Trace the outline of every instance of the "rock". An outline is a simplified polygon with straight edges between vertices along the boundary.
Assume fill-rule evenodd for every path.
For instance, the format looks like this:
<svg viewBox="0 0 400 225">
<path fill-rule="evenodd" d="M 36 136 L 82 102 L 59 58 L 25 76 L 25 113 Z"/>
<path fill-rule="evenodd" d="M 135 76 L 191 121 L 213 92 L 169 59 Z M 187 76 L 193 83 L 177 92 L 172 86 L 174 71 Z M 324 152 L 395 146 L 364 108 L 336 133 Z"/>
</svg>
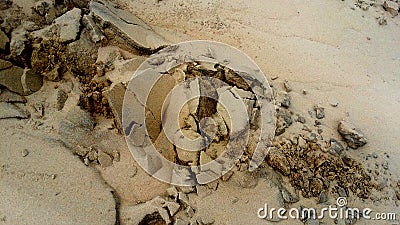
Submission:
<svg viewBox="0 0 400 225">
<path fill-rule="evenodd" d="M 146 24 L 137 17 L 125 10 L 116 8 L 112 3 L 102 0 L 97 2 L 93 1 L 89 2 L 89 7 L 91 14 L 97 23 L 98 20 L 101 28 L 109 39 L 114 39 L 121 44 L 127 45 L 130 47 L 149 52 L 154 52 L 162 47 L 171 44 L 165 40 L 165 39 L 155 32 Z"/>
<path fill-rule="evenodd" d="M 289 94 L 286 92 L 282 91 L 280 92 L 279 92 L 276 100 L 278 104 L 279 105 L 286 108 L 289 108 L 291 104 L 291 98 Z"/>
<path fill-rule="evenodd" d="M 283 84 L 284 88 L 285 88 L 286 92 L 291 92 L 293 90 L 288 81 L 286 79 Z"/>
<path fill-rule="evenodd" d="M 179 204 L 175 202 L 170 202 L 168 201 L 164 203 L 163 206 L 163 207 L 168 209 L 170 215 L 173 216 L 177 213 L 180 208 L 180 204 Z"/>
<path fill-rule="evenodd" d="M 94 75 L 96 71 L 94 65 L 96 61 L 98 52 L 98 47 L 89 39 L 88 34 L 83 31 L 80 36 L 80 39 L 69 44 L 68 45 L 66 50 L 67 54 L 66 55 L 66 59 L 68 63 L 67 65 L 72 72 L 78 74 L 87 76 L 90 75 Z"/>
<path fill-rule="evenodd" d="M 392 16 L 393 17 L 397 16 L 399 12 L 399 7 L 398 3 L 390 0 L 385 0 L 383 4 L 384 9 L 389 12 Z"/>
<path fill-rule="evenodd" d="M 23 149 L 21 152 L 22 157 L 25 157 L 29 155 L 29 151 L 27 149 Z"/>
<path fill-rule="evenodd" d="M 36 12 L 41 16 L 45 16 L 45 14 L 49 11 L 50 5 L 47 1 L 38 1 L 37 3 L 36 1 L 34 8 L 35 12 Z"/>
<path fill-rule="evenodd" d="M 80 27 L 81 11 L 82 10 L 78 8 L 74 8 L 61 16 L 55 19 L 55 24 L 59 26 L 60 26 L 60 40 L 63 42 L 68 42 L 76 40 Z"/>
<path fill-rule="evenodd" d="M 381 16 L 377 18 L 379 26 L 380 25 L 387 25 L 387 18 L 385 16 Z"/>
<path fill-rule="evenodd" d="M 321 180 L 317 178 L 313 178 L 310 183 L 310 191 L 313 197 L 314 196 L 318 196 L 321 192 L 323 189 L 323 184 L 322 180 Z"/>
<path fill-rule="evenodd" d="M 1 29 L 0 31 L 0 50 L 4 50 L 6 49 L 6 45 L 8 44 L 10 40 L 9 39 L 6 35 Z"/>
<path fill-rule="evenodd" d="M 325 116 L 324 108 L 318 105 L 314 106 L 314 108 L 315 114 L 317 119 L 323 119 Z"/>
<path fill-rule="evenodd" d="M 3 70 L 11 67 L 14 65 L 10 62 L 2 59 L 0 59 L 0 70 Z"/>
<path fill-rule="evenodd" d="M 99 151 L 98 154 L 97 159 L 99 163 L 103 168 L 108 167 L 112 165 L 112 160 L 111 156 L 104 152 L 103 151 Z"/>
<path fill-rule="evenodd" d="M 11 7 L 13 2 L 11 1 L 13 0 L 3 0 L 1 1 L 0 2 L 0 10 L 4 10 L 9 8 Z"/>
<path fill-rule="evenodd" d="M 276 131 L 275 132 L 276 136 L 278 136 L 284 133 L 286 129 L 287 128 L 292 125 L 293 121 L 293 120 L 290 114 L 287 110 L 280 110 L 277 115 Z"/>
<path fill-rule="evenodd" d="M 0 119 L 13 118 L 25 119 L 30 117 L 30 116 L 29 112 L 26 111 L 13 104 L 4 102 L 0 102 Z"/>
<path fill-rule="evenodd" d="M 129 206 L 121 205 L 120 210 L 121 220 L 122 224 L 170 224 L 171 222 L 169 213 L 166 208 L 164 208 L 166 201 L 160 197 L 157 197 L 145 203 Z"/>
<path fill-rule="evenodd" d="M 288 176 L 290 173 L 290 167 L 289 163 L 286 158 L 284 154 L 278 149 L 274 147 L 270 147 L 268 151 L 267 157 L 267 161 L 270 166 L 275 169 L 282 173 L 283 175 Z"/>
<path fill-rule="evenodd" d="M 356 149 L 363 146 L 367 143 L 367 139 L 362 132 L 357 129 L 354 125 L 344 120 L 341 120 L 338 126 L 338 131 L 350 148 Z"/>
<path fill-rule="evenodd" d="M 2 90 L 0 88 L 0 102 L 7 102 L 14 103 L 16 102 L 21 103 L 25 103 L 27 102 L 26 98 L 22 96 L 10 91 L 6 89 Z"/>
<path fill-rule="evenodd" d="M 53 24 L 40 30 L 32 32 L 32 36 L 35 38 L 49 39 L 53 37 L 55 31 L 59 41 L 64 43 L 69 42 L 76 40 L 78 34 L 80 30 L 81 9 L 77 8 L 74 8 L 54 20 Z"/>
<path fill-rule="evenodd" d="M 322 191 L 319 196 L 318 203 L 319 204 L 324 203 L 328 201 L 328 199 L 327 195 L 325 191 Z"/>
<path fill-rule="evenodd" d="M 178 191 L 175 186 L 173 186 L 169 188 L 166 190 L 167 195 L 170 197 L 171 197 L 176 200 L 178 197 Z"/>
<path fill-rule="evenodd" d="M 341 143 L 336 140 L 332 138 L 330 140 L 330 145 L 329 152 L 332 154 L 336 155 L 340 155 L 344 150 L 344 148 Z"/>
<path fill-rule="evenodd" d="M 11 91 L 15 92 L 21 95 L 28 95 L 33 93 L 37 91 L 42 87 L 43 83 L 43 78 L 32 70 L 28 69 L 25 69 L 15 66 L 0 71 L 0 85 L 3 85 Z"/>
<path fill-rule="evenodd" d="M 296 196 L 296 195 L 289 192 L 286 188 L 282 187 L 280 190 L 282 197 L 285 203 L 289 203 L 289 204 L 298 202 L 299 200 L 299 196 Z"/>
<path fill-rule="evenodd" d="M 10 52 L 12 56 L 17 57 L 15 56 L 20 56 L 25 49 L 25 45 L 28 40 L 27 37 L 27 31 L 21 26 L 19 27 L 11 32 L 11 33 Z"/>
<path fill-rule="evenodd" d="M 82 23 L 89 32 L 89 37 L 92 42 L 97 43 L 105 39 L 105 37 L 99 28 L 96 24 L 91 16 L 85 15 L 84 15 L 82 19 Z"/>
<path fill-rule="evenodd" d="M 62 110 L 68 98 L 68 94 L 64 91 L 63 90 L 59 90 L 57 91 L 56 102 L 56 109 L 58 110 Z"/>
<path fill-rule="evenodd" d="M 126 90 L 125 86 L 121 83 L 117 83 L 119 84 L 114 85 L 111 89 L 104 92 L 103 93 L 106 98 L 114 116 L 114 121 L 116 126 L 121 133 L 123 133 L 122 122 L 122 110 L 125 92 Z"/>
</svg>

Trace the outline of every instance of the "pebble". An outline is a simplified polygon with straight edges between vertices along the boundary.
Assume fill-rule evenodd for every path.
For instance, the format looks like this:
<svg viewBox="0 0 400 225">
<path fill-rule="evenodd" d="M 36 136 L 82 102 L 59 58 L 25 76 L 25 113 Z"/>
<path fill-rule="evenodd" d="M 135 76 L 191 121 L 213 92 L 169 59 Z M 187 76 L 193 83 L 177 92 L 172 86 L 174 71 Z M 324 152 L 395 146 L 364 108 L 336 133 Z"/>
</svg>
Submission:
<svg viewBox="0 0 400 225">
<path fill-rule="evenodd" d="M 21 151 L 22 157 L 25 157 L 29 155 L 29 151 L 26 149 L 24 149 Z"/>
</svg>

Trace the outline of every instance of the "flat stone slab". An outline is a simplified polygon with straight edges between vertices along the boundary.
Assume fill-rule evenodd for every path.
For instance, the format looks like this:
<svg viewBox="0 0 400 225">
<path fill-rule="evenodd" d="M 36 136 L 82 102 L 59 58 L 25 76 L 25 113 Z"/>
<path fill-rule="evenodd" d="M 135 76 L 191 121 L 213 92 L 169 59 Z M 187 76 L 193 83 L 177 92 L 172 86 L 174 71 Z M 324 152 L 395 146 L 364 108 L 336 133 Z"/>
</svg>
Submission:
<svg viewBox="0 0 400 225">
<path fill-rule="evenodd" d="M 97 1 L 99 2 L 90 1 L 89 8 L 94 19 L 100 23 L 100 27 L 104 28 L 109 27 L 114 34 L 108 38 L 115 38 L 115 36 L 118 36 L 124 40 L 131 47 L 138 49 L 152 52 L 170 44 L 163 37 L 158 34 L 149 26 L 137 17 L 126 10 L 118 9 L 110 3 L 106 1 Z"/>
</svg>

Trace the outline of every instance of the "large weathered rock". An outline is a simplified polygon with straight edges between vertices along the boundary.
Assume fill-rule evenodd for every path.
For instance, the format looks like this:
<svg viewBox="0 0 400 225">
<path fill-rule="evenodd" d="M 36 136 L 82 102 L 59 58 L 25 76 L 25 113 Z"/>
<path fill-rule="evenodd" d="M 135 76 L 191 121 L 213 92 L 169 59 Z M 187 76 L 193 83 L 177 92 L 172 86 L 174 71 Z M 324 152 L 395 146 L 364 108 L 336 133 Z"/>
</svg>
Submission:
<svg viewBox="0 0 400 225">
<path fill-rule="evenodd" d="M 54 31 L 58 34 L 56 34 L 61 42 L 70 42 L 76 40 L 80 27 L 81 13 L 81 9 L 74 8 L 54 20 L 53 24 L 40 30 L 32 32 L 32 37 L 37 38 L 48 39 L 54 36 L 53 31 Z"/>
<path fill-rule="evenodd" d="M 5 69 L 0 70 L 0 85 L 4 86 L 10 90 L 17 93 L 21 95 L 28 95 L 33 93 L 37 91 L 42 87 L 43 83 L 43 78 L 32 70 L 28 69 L 24 69 L 16 66 L 13 66 Z M 8 67 L 9 63 L 0 63 Z M 5 62 L 7 61 L 2 61 Z"/>
<path fill-rule="evenodd" d="M 26 111 L 13 104 L 4 102 L 0 102 L 0 119 L 12 118 L 16 118 L 23 119 L 29 118 L 30 114 Z"/>
<path fill-rule="evenodd" d="M 99 21 L 104 32 L 109 39 L 115 39 L 121 43 L 137 49 L 152 52 L 161 48 L 169 44 L 165 39 L 155 32 L 146 24 L 138 18 L 129 12 L 115 7 L 109 2 L 101 0 L 97 2 L 93 1 L 90 2 L 89 6 L 91 13 L 96 21 Z"/>
<path fill-rule="evenodd" d="M 362 132 L 357 129 L 354 125 L 344 120 L 341 120 L 338 126 L 338 131 L 350 148 L 356 149 L 363 146 L 367 143 L 367 139 Z"/>
</svg>

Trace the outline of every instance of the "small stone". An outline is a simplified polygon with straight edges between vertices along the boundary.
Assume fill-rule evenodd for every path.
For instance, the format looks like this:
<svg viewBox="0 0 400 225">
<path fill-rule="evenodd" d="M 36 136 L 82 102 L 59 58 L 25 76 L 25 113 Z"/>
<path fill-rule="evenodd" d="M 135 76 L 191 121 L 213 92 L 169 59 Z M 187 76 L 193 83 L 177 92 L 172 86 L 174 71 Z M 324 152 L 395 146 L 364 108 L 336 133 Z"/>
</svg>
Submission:
<svg viewBox="0 0 400 225">
<path fill-rule="evenodd" d="M 173 216 L 177 213 L 180 208 L 180 204 L 179 204 L 175 202 L 165 202 L 163 206 L 165 208 L 167 208 L 171 216 Z"/>
<path fill-rule="evenodd" d="M 400 190 L 397 190 L 395 193 L 398 200 L 400 200 Z"/>
<path fill-rule="evenodd" d="M 267 160 L 268 164 L 273 168 L 277 170 L 283 174 L 283 175 L 288 176 L 290 173 L 290 167 L 289 163 L 286 158 L 284 154 L 278 149 L 274 147 L 270 147 L 268 151 Z"/>
<path fill-rule="evenodd" d="M 380 25 L 387 25 L 387 18 L 385 16 L 381 16 L 377 18 L 379 26 Z"/>
<path fill-rule="evenodd" d="M 35 3 L 34 9 L 40 16 L 44 16 L 49 10 L 50 6 L 48 2 L 44 1 L 39 1 Z"/>
<path fill-rule="evenodd" d="M 340 155 L 344 150 L 344 148 L 341 143 L 336 140 L 332 138 L 330 140 L 330 146 L 329 150 L 331 154 L 338 155 Z"/>
<path fill-rule="evenodd" d="M 392 16 L 393 17 L 397 16 L 399 12 L 399 7 L 398 3 L 394 2 L 395 1 L 385 0 L 383 4 L 384 9 L 389 12 Z"/>
<path fill-rule="evenodd" d="M 302 93 L 303 95 L 307 95 L 308 93 L 308 91 L 304 89 L 303 88 Z"/>
<path fill-rule="evenodd" d="M 21 153 L 23 158 L 24 157 L 25 157 L 29 155 L 29 151 L 27 149 L 23 149 Z"/>
<path fill-rule="evenodd" d="M 329 104 L 333 107 L 336 107 L 340 104 L 337 102 L 332 102 Z"/>
<path fill-rule="evenodd" d="M 277 103 L 281 106 L 287 108 L 289 108 L 291 104 L 291 99 L 290 95 L 286 92 L 283 91 L 279 93 L 277 97 Z"/>
<path fill-rule="evenodd" d="M 295 196 L 289 192 L 286 188 L 282 188 L 280 191 L 283 199 L 285 203 L 289 203 L 289 204 L 298 202 L 299 200 L 298 196 Z"/>
<path fill-rule="evenodd" d="M 337 188 L 338 195 L 341 197 L 348 197 L 347 191 L 343 188 L 339 186 Z"/>
<path fill-rule="evenodd" d="M 97 43 L 105 39 L 105 37 L 96 24 L 93 19 L 90 15 L 84 15 L 82 19 L 82 22 L 85 27 L 89 30 L 89 36 L 91 41 L 95 43 Z"/>
<path fill-rule="evenodd" d="M 106 153 L 102 151 L 99 151 L 97 158 L 98 161 L 103 168 L 108 167 L 112 165 L 112 160 L 111 156 L 110 156 Z"/>
<path fill-rule="evenodd" d="M 293 90 L 288 81 L 289 80 L 285 80 L 283 84 L 284 88 L 285 88 L 286 92 L 291 92 Z"/>
<path fill-rule="evenodd" d="M 205 216 L 201 216 L 203 217 L 198 217 L 197 219 L 197 223 L 203 225 L 209 225 L 214 224 L 215 220 L 213 218 Z"/>
<path fill-rule="evenodd" d="M 314 108 L 315 114 L 317 119 L 323 119 L 325 116 L 324 108 L 318 105 L 314 106 Z"/>
<path fill-rule="evenodd" d="M 325 191 L 322 191 L 319 196 L 318 204 L 320 204 L 324 203 L 328 201 L 328 199 L 327 195 Z"/>
<path fill-rule="evenodd" d="M 56 101 L 57 99 L 56 105 L 56 109 L 58 110 L 62 110 L 64 106 L 64 105 L 68 98 L 68 94 L 64 91 L 62 90 L 58 90 L 57 92 Z"/>
<path fill-rule="evenodd" d="M 367 140 L 362 132 L 360 131 L 352 124 L 344 120 L 343 120 L 339 123 L 338 127 L 338 131 L 343 138 L 346 142 L 351 148 L 356 149 L 363 146 L 367 144 Z"/>
<path fill-rule="evenodd" d="M 279 78 L 279 76 L 275 75 L 272 77 L 271 76 L 271 80 L 275 80 Z"/>
<path fill-rule="evenodd" d="M 0 119 L 12 118 L 25 119 L 29 118 L 30 116 L 29 112 L 26 111 L 11 103 L 4 102 L 0 102 Z"/>
<path fill-rule="evenodd" d="M 168 196 L 174 198 L 172 199 L 177 199 L 178 197 L 178 191 L 175 186 L 173 186 L 169 188 L 166 190 L 166 192 Z"/>
</svg>

